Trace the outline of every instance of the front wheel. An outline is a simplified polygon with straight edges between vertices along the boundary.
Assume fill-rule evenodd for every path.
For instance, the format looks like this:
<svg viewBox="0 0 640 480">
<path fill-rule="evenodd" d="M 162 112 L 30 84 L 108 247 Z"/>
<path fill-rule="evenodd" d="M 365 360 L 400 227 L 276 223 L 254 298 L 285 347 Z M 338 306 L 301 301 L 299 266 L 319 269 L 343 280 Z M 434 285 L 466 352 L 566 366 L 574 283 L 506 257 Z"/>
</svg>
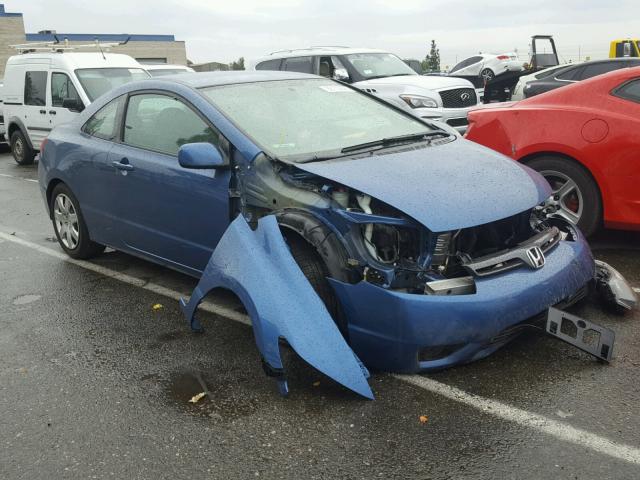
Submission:
<svg viewBox="0 0 640 480">
<path fill-rule="evenodd" d="M 61 183 L 54 188 L 51 198 L 51 204 L 52 220 L 55 233 L 59 243 L 63 250 L 71 257 L 75 259 L 87 259 L 95 256 L 103 252 L 105 248 L 104 246 L 91 241 L 86 224 L 82 215 L 77 199 L 71 191 L 66 185 Z"/>
<path fill-rule="evenodd" d="M 347 324 L 334 291 L 326 278 L 330 276 L 328 269 L 315 249 L 311 245 L 301 238 L 294 235 L 289 235 L 287 240 L 292 256 L 316 293 L 324 303 L 328 311 L 334 320 L 344 338 L 348 338 Z"/>
<path fill-rule="evenodd" d="M 25 165 L 29 165 L 33 163 L 35 156 L 35 152 L 29 145 L 23 133 L 19 129 L 11 135 L 10 142 L 11 149 L 14 159 L 18 165 L 24 166 Z"/>
<path fill-rule="evenodd" d="M 552 189 L 552 196 L 545 203 L 545 207 L 551 216 L 559 216 L 578 226 L 585 236 L 590 236 L 598 229 L 602 220 L 602 205 L 598 186 L 586 170 L 574 161 L 566 158 L 554 156 L 545 156 L 531 160 L 525 164 L 540 173 L 548 182 Z"/>
</svg>

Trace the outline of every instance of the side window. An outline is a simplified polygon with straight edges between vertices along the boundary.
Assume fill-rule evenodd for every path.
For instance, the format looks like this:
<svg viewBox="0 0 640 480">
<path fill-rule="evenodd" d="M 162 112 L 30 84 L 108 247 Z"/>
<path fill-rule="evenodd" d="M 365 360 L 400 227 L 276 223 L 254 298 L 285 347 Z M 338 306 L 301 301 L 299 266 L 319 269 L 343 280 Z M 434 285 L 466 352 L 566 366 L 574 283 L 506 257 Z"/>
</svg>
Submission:
<svg viewBox="0 0 640 480">
<path fill-rule="evenodd" d="M 613 61 L 603 62 L 589 65 L 585 66 L 585 67 L 580 76 L 580 79 L 583 80 L 619 69 L 620 67 L 619 62 Z"/>
<path fill-rule="evenodd" d="M 119 109 L 123 106 L 125 97 L 121 96 L 113 100 L 98 111 L 86 122 L 82 129 L 83 132 L 89 135 L 108 140 L 113 140 L 116 136 L 118 132 L 118 128 L 117 121 Z"/>
<path fill-rule="evenodd" d="M 63 73 L 53 72 L 51 79 L 51 87 L 52 107 L 63 107 L 63 101 L 66 99 L 70 99 L 79 102 L 80 100 L 79 94 L 68 76 Z"/>
<path fill-rule="evenodd" d="M 275 60 L 270 60 L 262 62 L 256 65 L 256 70 L 276 70 L 274 71 L 280 70 L 281 59 L 277 59 Z"/>
<path fill-rule="evenodd" d="M 35 72 L 26 72 L 25 78 L 24 105 L 40 106 L 46 106 L 46 100 L 47 72 L 39 71 Z"/>
<path fill-rule="evenodd" d="M 554 78 L 558 78 L 557 79 L 570 81 L 571 80 L 578 80 L 578 73 L 584 68 L 576 67 L 574 68 L 569 68 L 565 70 L 563 70 L 556 74 Z"/>
<path fill-rule="evenodd" d="M 228 153 L 226 142 L 220 134 L 212 129 L 204 120 L 189 107 L 181 101 L 171 96 L 160 94 L 138 94 L 130 97 L 125 118 L 124 143 L 132 146 L 176 156 L 181 146 L 188 143 L 207 142 L 220 147 L 221 151 Z"/>
<path fill-rule="evenodd" d="M 478 56 L 474 56 L 462 61 L 455 66 L 451 69 L 450 73 L 460 70 L 474 64 L 475 63 L 477 63 L 482 60 L 482 57 Z"/>
<path fill-rule="evenodd" d="M 303 73 L 307 73 L 311 74 L 315 72 L 313 72 L 313 57 L 295 57 L 284 59 L 283 70 Z"/>
<path fill-rule="evenodd" d="M 640 103 L 640 79 L 635 79 L 617 88 L 614 93 L 615 96 L 638 103 Z"/>
</svg>

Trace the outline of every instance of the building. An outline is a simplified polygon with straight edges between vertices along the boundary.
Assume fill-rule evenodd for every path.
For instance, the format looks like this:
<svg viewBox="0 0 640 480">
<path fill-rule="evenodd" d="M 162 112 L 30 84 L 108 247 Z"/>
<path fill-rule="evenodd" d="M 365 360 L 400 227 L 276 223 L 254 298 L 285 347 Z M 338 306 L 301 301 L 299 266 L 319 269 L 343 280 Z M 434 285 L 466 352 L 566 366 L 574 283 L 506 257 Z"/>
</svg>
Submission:
<svg viewBox="0 0 640 480">
<path fill-rule="evenodd" d="M 51 30 L 46 30 L 35 33 L 26 33 L 22 13 L 6 13 L 4 4 L 0 4 L 0 78 L 4 77 L 4 70 L 8 58 L 16 54 L 16 50 L 10 47 L 12 45 L 28 43 L 55 42 L 63 42 L 67 41 L 69 45 L 84 45 L 93 43 L 97 41 L 104 43 L 127 43 L 109 48 L 109 52 L 126 54 L 135 58 L 142 63 L 165 63 L 187 65 L 185 41 L 176 41 L 174 35 L 139 35 L 117 34 L 79 34 L 61 33 Z M 82 48 L 78 51 L 93 50 Z"/>
<path fill-rule="evenodd" d="M 197 72 L 201 72 L 222 71 L 229 71 L 229 65 L 224 63 L 216 62 L 207 62 L 209 63 L 193 64 L 189 65 Z"/>
</svg>

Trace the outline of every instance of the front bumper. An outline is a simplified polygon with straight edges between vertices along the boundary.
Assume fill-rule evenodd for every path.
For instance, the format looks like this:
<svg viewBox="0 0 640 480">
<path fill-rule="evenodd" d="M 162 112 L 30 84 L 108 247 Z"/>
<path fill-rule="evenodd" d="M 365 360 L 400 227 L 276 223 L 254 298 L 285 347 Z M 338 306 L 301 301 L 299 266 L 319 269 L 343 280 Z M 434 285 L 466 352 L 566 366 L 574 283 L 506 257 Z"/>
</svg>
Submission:
<svg viewBox="0 0 640 480">
<path fill-rule="evenodd" d="M 449 296 L 418 295 L 392 291 L 364 282 L 353 285 L 332 281 L 349 323 L 350 344 L 363 363 L 375 369 L 403 372 L 435 370 L 473 361 L 487 356 L 512 339 L 519 324 L 546 311 L 550 307 L 571 299 L 580 293 L 594 277 L 594 262 L 585 240 L 581 236 L 574 242 L 563 241 L 547 255 L 545 266 L 538 270 L 523 268 L 488 277 L 476 278 L 476 294 Z"/>
<path fill-rule="evenodd" d="M 467 113 L 478 106 L 474 106 L 467 108 L 452 109 L 439 107 L 440 108 L 421 108 L 415 109 L 411 112 L 416 116 L 428 120 L 442 121 L 456 130 L 461 134 L 465 133 L 468 127 Z"/>
</svg>

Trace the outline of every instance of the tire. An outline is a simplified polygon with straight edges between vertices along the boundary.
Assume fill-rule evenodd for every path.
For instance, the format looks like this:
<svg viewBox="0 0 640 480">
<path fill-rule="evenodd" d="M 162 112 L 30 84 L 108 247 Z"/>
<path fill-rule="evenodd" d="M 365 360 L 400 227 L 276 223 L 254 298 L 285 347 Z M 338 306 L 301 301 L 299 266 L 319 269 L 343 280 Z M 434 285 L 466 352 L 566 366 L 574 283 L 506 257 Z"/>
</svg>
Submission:
<svg viewBox="0 0 640 480">
<path fill-rule="evenodd" d="M 348 338 L 348 333 L 347 324 L 334 291 L 327 279 L 329 275 L 328 269 L 313 246 L 308 243 L 302 238 L 292 234 L 286 237 L 291 253 L 301 270 L 317 294 L 323 302 L 338 327 L 344 338 Z"/>
<path fill-rule="evenodd" d="M 558 156 L 541 156 L 530 161 L 525 164 L 542 174 L 549 183 L 554 191 L 554 196 L 545 203 L 552 209 L 557 209 L 556 214 L 576 224 L 587 238 L 597 231 L 602 223 L 602 203 L 599 188 L 587 170 L 576 162 L 570 159 Z M 568 190 L 571 186 L 560 182 L 567 182 L 572 181 L 575 186 L 573 190 Z"/>
<path fill-rule="evenodd" d="M 22 131 L 16 130 L 11 136 L 10 140 L 11 152 L 17 164 L 23 166 L 33 164 L 36 153 L 30 146 Z"/>
<path fill-rule="evenodd" d="M 486 83 L 492 81 L 495 77 L 495 75 L 493 71 L 489 68 L 485 68 L 480 72 L 480 76 L 484 81 Z"/>
<path fill-rule="evenodd" d="M 61 247 L 69 256 L 75 259 L 86 259 L 94 257 L 98 255 L 104 251 L 105 246 L 99 244 L 91 241 L 88 230 L 81 211 L 78 200 L 69 188 L 65 184 L 61 183 L 54 188 L 51 196 L 50 203 L 51 214 L 53 226 L 56 236 Z"/>
</svg>

